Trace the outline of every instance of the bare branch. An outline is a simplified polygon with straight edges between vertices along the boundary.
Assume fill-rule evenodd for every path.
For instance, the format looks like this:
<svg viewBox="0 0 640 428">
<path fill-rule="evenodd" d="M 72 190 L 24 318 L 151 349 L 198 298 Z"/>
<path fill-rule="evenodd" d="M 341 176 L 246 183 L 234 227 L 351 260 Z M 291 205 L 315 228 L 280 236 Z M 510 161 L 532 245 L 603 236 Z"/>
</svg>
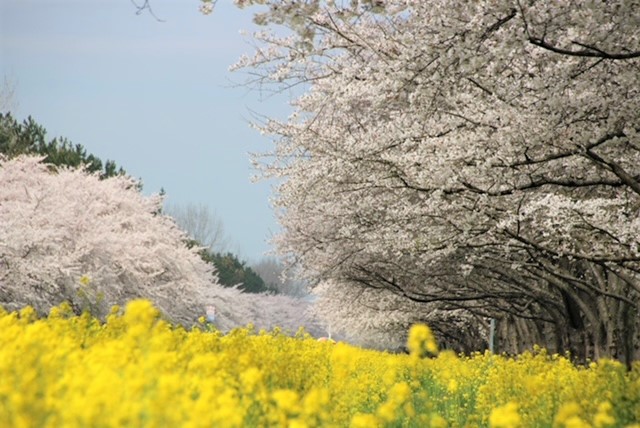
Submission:
<svg viewBox="0 0 640 428">
<path fill-rule="evenodd" d="M 140 15 L 146 11 L 155 19 L 159 22 L 166 22 L 165 20 L 161 19 L 156 15 L 151 6 L 150 1 L 151 0 L 143 0 L 142 4 L 138 4 L 135 0 L 130 0 L 132 4 L 136 7 L 136 15 Z"/>
<path fill-rule="evenodd" d="M 592 150 L 588 149 L 585 155 L 590 159 L 594 161 L 598 164 L 605 166 L 618 177 L 621 181 L 632 189 L 636 193 L 640 195 L 640 183 L 637 178 L 632 176 L 623 168 L 616 162 L 608 160 L 601 156 L 597 154 Z"/>
</svg>

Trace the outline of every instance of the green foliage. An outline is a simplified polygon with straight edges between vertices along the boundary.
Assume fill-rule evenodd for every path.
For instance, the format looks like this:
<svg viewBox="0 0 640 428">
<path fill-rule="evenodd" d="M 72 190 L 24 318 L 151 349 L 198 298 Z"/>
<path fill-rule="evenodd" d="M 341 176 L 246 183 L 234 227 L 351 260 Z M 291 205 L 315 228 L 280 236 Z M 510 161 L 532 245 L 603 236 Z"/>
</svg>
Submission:
<svg viewBox="0 0 640 428">
<path fill-rule="evenodd" d="M 232 286 L 239 285 L 240 289 L 246 292 L 255 293 L 265 292 L 269 290 L 261 277 L 252 270 L 244 261 L 240 261 L 236 256 L 228 252 L 226 253 L 218 253 L 208 254 L 212 262 L 215 266 L 217 270 L 220 284 L 224 286 Z"/>
<path fill-rule="evenodd" d="M 99 172 L 102 178 L 126 174 L 122 168 L 117 168 L 115 162 L 108 160 L 103 164 L 99 158 L 86 152 L 85 148 L 79 144 L 73 144 L 65 138 L 57 138 L 47 141 L 45 129 L 30 117 L 20 123 L 8 113 L 4 114 L 0 113 L 0 153 L 10 158 L 25 154 L 38 154 L 46 157 L 44 162 L 58 166 L 63 165 L 73 167 L 85 166 L 89 172 Z"/>
<path fill-rule="evenodd" d="M 217 271 L 219 285 L 227 287 L 239 286 L 240 290 L 251 293 L 255 293 L 270 292 L 275 291 L 267 286 L 264 281 L 251 267 L 247 266 L 246 262 L 239 260 L 237 256 L 229 252 L 225 253 L 213 253 L 206 250 L 200 251 L 200 255 L 203 260 L 214 265 Z M 198 241 L 192 240 L 186 244 L 190 247 L 199 245 Z"/>
</svg>

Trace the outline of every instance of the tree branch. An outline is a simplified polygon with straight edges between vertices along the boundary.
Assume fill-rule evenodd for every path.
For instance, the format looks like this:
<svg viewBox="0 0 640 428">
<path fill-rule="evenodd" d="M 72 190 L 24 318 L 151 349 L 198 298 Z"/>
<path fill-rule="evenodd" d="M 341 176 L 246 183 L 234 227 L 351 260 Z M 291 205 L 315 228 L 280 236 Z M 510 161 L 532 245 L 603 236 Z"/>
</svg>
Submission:
<svg viewBox="0 0 640 428">
<path fill-rule="evenodd" d="M 607 133 L 594 142 L 587 145 L 577 147 L 568 151 L 552 154 L 536 159 L 532 159 L 525 153 L 525 161 L 515 162 L 509 165 L 512 167 L 532 165 L 573 156 L 582 153 L 586 150 L 589 150 L 597 147 L 615 138 L 619 138 L 626 137 L 626 134 L 622 131 L 616 131 L 618 132 Z"/>
<path fill-rule="evenodd" d="M 591 46 L 575 41 L 573 43 L 585 48 L 581 50 L 571 50 L 557 47 L 545 41 L 544 38 L 539 38 L 531 36 L 529 38 L 529 42 L 544 49 L 560 54 L 570 56 L 599 58 L 615 60 L 623 60 L 636 58 L 640 58 L 640 51 L 625 53 L 612 53 L 604 51 L 593 46 Z"/>
<path fill-rule="evenodd" d="M 640 195 L 640 182 L 636 178 L 632 176 L 623 168 L 617 163 L 611 160 L 607 160 L 590 149 L 587 149 L 586 156 L 598 164 L 606 166 L 609 170 L 619 178 L 623 183 L 627 185 L 636 193 Z"/>
<path fill-rule="evenodd" d="M 482 41 L 486 40 L 491 34 L 497 31 L 505 24 L 515 17 L 517 12 L 516 8 L 512 8 L 509 13 L 509 14 L 501 18 L 489 27 L 487 29 L 483 34 L 480 39 Z"/>
<path fill-rule="evenodd" d="M 166 22 L 165 20 L 161 19 L 156 15 L 151 7 L 150 0 L 143 0 L 142 4 L 138 4 L 135 0 L 130 0 L 132 4 L 136 7 L 136 14 L 138 15 L 142 14 L 145 10 L 149 12 L 157 21 L 162 22 Z"/>
<path fill-rule="evenodd" d="M 542 178 L 535 180 L 531 180 L 531 182 L 526 184 L 514 186 L 508 189 L 497 191 L 493 191 L 482 189 L 466 181 L 462 181 L 461 184 L 474 193 L 490 196 L 507 196 L 519 191 L 534 189 L 546 186 L 554 186 L 570 188 L 580 188 L 597 186 L 620 187 L 628 183 L 617 180 L 611 180 L 601 179 L 580 181 L 571 179 L 553 179 Z"/>
</svg>

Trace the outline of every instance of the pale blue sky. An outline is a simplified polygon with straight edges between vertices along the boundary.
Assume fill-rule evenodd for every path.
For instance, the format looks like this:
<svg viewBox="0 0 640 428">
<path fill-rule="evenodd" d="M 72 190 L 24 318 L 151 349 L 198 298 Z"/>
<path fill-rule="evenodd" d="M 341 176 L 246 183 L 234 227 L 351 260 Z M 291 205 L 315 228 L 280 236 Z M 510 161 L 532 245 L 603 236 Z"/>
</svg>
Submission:
<svg viewBox="0 0 640 428">
<path fill-rule="evenodd" d="M 253 173 L 247 153 L 268 150 L 270 141 L 248 126 L 252 111 L 270 115 L 284 116 L 289 110 L 285 96 L 263 99 L 256 93 L 234 83 L 244 82 L 245 76 L 228 72 L 228 67 L 251 48 L 239 30 L 252 30 L 252 10 L 238 10 L 231 0 L 219 0 L 213 15 L 205 16 L 198 13 L 198 0 L 152 0 L 154 13 L 167 22 L 158 22 L 149 14 L 138 15 L 130 0 L 0 0 L 0 79 L 6 78 L 15 85 L 13 113 L 20 121 L 30 115 L 47 129 L 49 137 L 64 136 L 104 160 L 111 159 L 135 176 L 143 179 L 145 193 L 155 193 L 164 187 L 170 202 L 204 204 L 216 211 L 231 242 L 230 249 L 249 262 L 257 261 L 270 248 L 267 241 L 278 228 L 269 203 L 272 184 L 264 182 L 251 183 Z"/>
</svg>

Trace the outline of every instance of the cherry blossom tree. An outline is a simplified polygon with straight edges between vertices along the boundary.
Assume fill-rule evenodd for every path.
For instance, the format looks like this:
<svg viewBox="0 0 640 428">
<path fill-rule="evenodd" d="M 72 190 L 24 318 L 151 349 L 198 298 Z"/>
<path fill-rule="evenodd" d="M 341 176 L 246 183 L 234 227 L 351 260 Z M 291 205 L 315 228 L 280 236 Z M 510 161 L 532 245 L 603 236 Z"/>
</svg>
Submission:
<svg viewBox="0 0 640 428">
<path fill-rule="evenodd" d="M 152 301 L 169 320 L 191 327 L 206 313 L 206 307 L 216 307 L 216 325 L 225 330 L 252 323 L 258 328 L 273 329 L 276 325 L 293 333 L 300 327 L 309 326 L 309 331 L 319 335 L 324 334 L 306 310 L 307 303 L 286 296 L 246 295 L 236 288 L 225 288 L 219 285 L 213 268 L 198 255 L 198 248 L 186 246 L 188 235 L 179 228 L 172 218 L 161 214 L 162 197 L 142 195 L 136 180 L 124 175 L 102 179 L 98 173 L 41 163 L 42 157 L 20 156 L 9 160 L 0 158 L 0 293 L 0 305 L 10 311 L 29 305 L 44 314 L 53 306 L 67 300 L 77 312 L 87 310 L 103 318 L 115 304 L 123 305 L 132 298 L 146 298 Z"/>
<path fill-rule="evenodd" d="M 251 324 L 257 330 L 265 330 L 269 331 L 277 328 L 288 334 L 294 334 L 302 327 L 307 332 L 315 337 L 327 336 L 327 330 L 313 309 L 313 304 L 306 300 L 285 295 L 245 293 L 237 288 L 216 287 L 208 289 L 208 301 L 213 302 L 216 314 L 215 326 L 222 331 L 226 332 L 234 328 Z"/>
<path fill-rule="evenodd" d="M 358 317 L 357 311 L 343 311 L 345 290 L 386 290 L 410 308 L 407 322 L 454 310 L 472 320 L 498 319 L 502 350 L 516 352 L 537 343 L 584 358 L 610 356 L 626 361 L 640 357 L 640 215 L 640 22 L 637 2 L 563 1 L 553 2 L 440 0 L 425 2 L 406 0 L 308 1 L 236 1 L 239 6 L 262 5 L 254 20 L 266 29 L 255 34 L 256 54 L 241 58 L 234 68 L 250 70 L 252 85 L 302 89 L 302 95 L 292 101 L 293 113 L 287 121 L 269 120 L 255 126 L 275 138 L 275 150 L 255 159 L 265 178 L 281 178 L 275 200 L 283 232 L 277 240 L 278 249 L 301 266 L 307 278 L 324 284 L 324 314 L 343 324 Z M 362 311 L 379 319 L 377 330 L 385 330 L 388 310 Z M 453 322 L 449 334 L 441 327 L 443 337 L 452 337 L 458 326 Z"/>
<path fill-rule="evenodd" d="M 339 283 L 332 280 L 328 280 L 315 287 L 314 294 L 317 298 L 310 309 L 320 325 L 330 333 L 351 343 L 370 348 L 396 351 L 405 349 L 409 329 L 413 323 L 427 323 L 436 336 L 443 348 L 452 348 L 466 353 L 485 349 L 488 341 L 489 327 L 487 322 L 474 314 L 454 306 L 446 308 L 433 303 L 426 304 L 408 300 L 384 288 L 375 288 L 357 283 Z"/>
<path fill-rule="evenodd" d="M 43 164 L 40 157 L 21 156 L 0 164 L 0 180 L 3 184 L 0 193 L 0 264 L 1 303 L 10 309 L 30 304 L 42 312 L 67 299 L 79 310 L 87 309 L 103 317 L 113 304 L 122 304 L 134 297 L 150 298 L 161 311 L 175 321 L 186 322 L 193 319 L 202 304 L 198 291 L 216 282 L 212 269 L 184 244 L 185 235 L 170 218 L 158 214 L 161 197 L 145 197 L 139 192 L 136 181 L 129 177 L 119 176 L 101 180 L 99 176 L 82 170 Z"/>
</svg>

